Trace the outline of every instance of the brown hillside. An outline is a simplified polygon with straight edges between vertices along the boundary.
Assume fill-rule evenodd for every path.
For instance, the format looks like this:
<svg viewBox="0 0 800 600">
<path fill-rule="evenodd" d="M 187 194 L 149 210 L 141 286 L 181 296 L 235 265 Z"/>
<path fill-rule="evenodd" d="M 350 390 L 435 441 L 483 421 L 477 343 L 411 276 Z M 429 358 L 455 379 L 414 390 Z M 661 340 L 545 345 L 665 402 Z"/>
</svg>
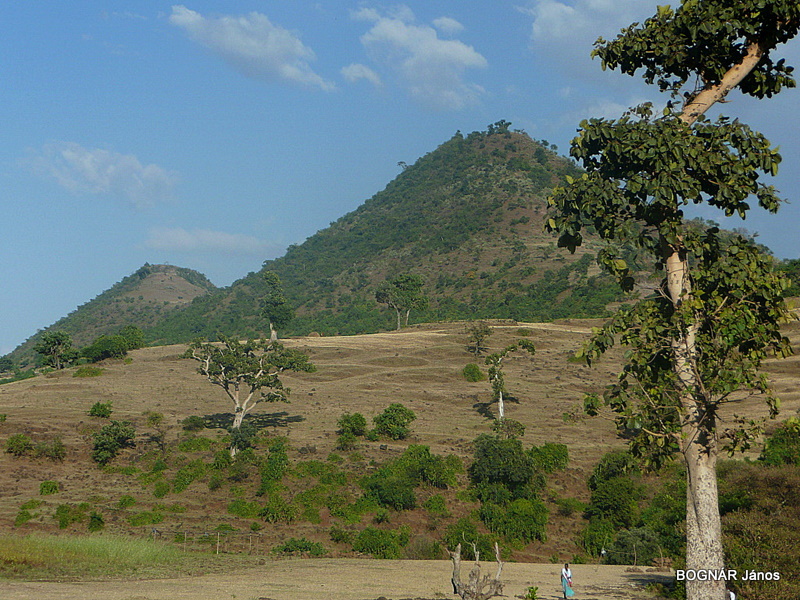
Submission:
<svg viewBox="0 0 800 600">
<path fill-rule="evenodd" d="M 246 549 L 252 522 L 263 526 L 253 543 L 267 549 L 288 538 L 304 536 L 323 544 L 333 556 L 352 556 L 349 546 L 330 542 L 329 529 L 338 521 L 323 507 L 317 519 L 271 524 L 257 518 L 241 518 L 228 513 L 227 506 L 236 499 L 263 504 L 266 497 L 255 497 L 259 474 L 209 490 L 207 474 L 178 493 L 155 498 L 153 479 L 146 477 L 158 455 L 144 416 L 147 411 L 163 412 L 168 429 L 167 481 L 173 482 L 179 468 L 198 458 L 210 464 L 214 452 L 180 452 L 176 443 L 187 436 L 178 423 L 190 415 L 214 415 L 232 410 L 222 392 L 196 373 L 193 361 L 181 359 L 182 345 L 134 350 L 131 362 L 107 361 L 100 377 L 76 378 L 74 369 L 0 386 L 0 413 L 7 417 L 0 427 L 0 445 L 14 434 L 25 433 L 37 442 L 60 436 L 68 450 L 64 462 L 0 455 L 0 532 L 58 531 L 53 515 L 58 505 L 88 503 L 87 511 L 102 513 L 107 530 L 147 536 L 152 527 L 129 524 L 131 516 L 150 510 L 164 517 L 155 527 L 171 540 L 180 531 L 189 532 L 193 545 L 200 543 L 200 534 L 227 524 L 241 535 L 223 538 L 226 550 Z M 327 463 L 331 452 L 343 456 L 338 468 L 347 473 L 350 498 L 357 496 L 357 479 L 377 464 L 397 456 L 411 443 L 429 445 L 434 453 L 459 455 L 466 463 L 470 455 L 470 441 L 489 430 L 489 421 L 480 410 L 494 412 L 487 382 L 467 383 L 459 372 L 476 359 L 465 351 L 464 323 L 415 327 L 401 332 L 345 337 L 313 337 L 288 340 L 286 344 L 307 351 L 318 368 L 317 373 L 286 376 L 285 381 L 292 389 L 291 404 L 261 405 L 256 411 L 271 418 L 267 433 L 289 438 L 291 467 L 312 459 Z M 496 323 L 488 344 L 497 350 L 524 334 L 536 344 L 537 355 L 509 358 L 505 370 L 508 389 L 519 401 L 507 404 L 507 416 L 526 424 L 525 445 L 559 442 L 569 445 L 570 466 L 550 478 L 546 495 L 550 509 L 548 540 L 514 552 L 519 560 L 569 559 L 580 551 L 573 538 L 582 525 L 580 516 L 560 517 L 552 500 L 571 497 L 587 500 L 586 478 L 603 453 L 621 444 L 609 419 L 596 418 L 567 424 L 561 416 L 577 408 L 583 392 L 599 389 L 614 376 L 618 364 L 613 356 L 592 368 L 566 360 L 590 331 L 593 322 L 576 320 L 545 324 Z M 369 420 L 392 402 L 402 402 L 417 414 L 411 439 L 400 442 L 363 442 L 357 454 L 336 452 L 336 420 L 345 412 L 362 412 Z M 107 469 L 101 470 L 90 460 L 91 434 L 107 421 L 86 415 L 94 402 L 113 402 L 114 418 L 137 424 L 137 448 L 124 451 Z M 412 527 L 412 541 L 439 540 L 447 525 L 478 507 L 451 489 L 444 492 L 451 517 L 433 519 L 422 509 L 389 515 L 389 527 L 407 524 Z M 799 358 L 769 365 L 787 417 L 800 408 Z M 313 478 L 288 477 L 283 495 L 290 500 L 311 487 Z M 754 416 L 764 414 L 758 399 L 747 399 L 734 408 L 737 415 Z M 58 481 L 61 492 L 40 497 L 41 481 Z M 22 506 L 28 502 L 32 519 L 14 526 Z M 124 494 L 132 496 L 137 504 L 121 509 L 117 503 Z M 207 429 L 199 434 L 217 441 L 224 431 Z M 345 526 L 357 530 L 371 524 L 374 515 L 365 515 L 360 525 Z M 439 490 L 418 490 L 419 504 Z M 86 520 L 69 526 L 71 531 L 86 532 Z M 788 330 L 797 344 L 800 326 L 793 324 Z"/>
</svg>

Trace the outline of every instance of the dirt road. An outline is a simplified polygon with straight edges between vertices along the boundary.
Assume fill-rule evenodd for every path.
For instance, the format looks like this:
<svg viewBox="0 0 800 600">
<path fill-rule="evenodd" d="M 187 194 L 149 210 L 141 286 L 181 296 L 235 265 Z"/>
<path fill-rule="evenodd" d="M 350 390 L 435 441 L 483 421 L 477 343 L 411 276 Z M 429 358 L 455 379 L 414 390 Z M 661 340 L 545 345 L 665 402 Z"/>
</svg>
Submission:
<svg viewBox="0 0 800 600">
<path fill-rule="evenodd" d="M 73 583 L 0 581 L 0 599 L 5 600 L 242 600 L 374 600 L 382 596 L 396 600 L 403 598 L 448 599 L 455 598 L 449 581 L 452 571 L 451 563 L 444 561 L 404 561 L 353 559 L 297 559 L 267 562 L 263 567 L 221 575 L 202 575 L 175 579 L 77 582 Z M 575 600 L 622 600 L 644 597 L 643 586 L 650 581 L 669 581 L 668 575 L 649 572 L 632 573 L 618 566 L 572 565 L 576 593 Z M 509 563 L 504 566 L 505 597 L 521 597 L 529 586 L 539 586 L 538 599 L 555 600 L 561 597 L 559 579 L 561 565 Z M 496 567 L 493 563 L 483 563 L 493 576 Z M 461 577 L 465 578 L 470 565 L 466 563 Z"/>
</svg>

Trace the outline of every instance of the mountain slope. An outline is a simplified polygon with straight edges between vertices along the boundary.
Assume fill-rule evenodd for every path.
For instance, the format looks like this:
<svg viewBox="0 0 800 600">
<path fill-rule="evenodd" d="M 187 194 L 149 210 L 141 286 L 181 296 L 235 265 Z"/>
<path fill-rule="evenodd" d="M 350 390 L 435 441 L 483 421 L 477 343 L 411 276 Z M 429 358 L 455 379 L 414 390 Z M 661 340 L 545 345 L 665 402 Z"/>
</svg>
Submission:
<svg viewBox="0 0 800 600">
<path fill-rule="evenodd" d="M 134 325 L 143 329 L 153 326 L 170 313 L 187 305 L 196 298 L 210 293 L 217 289 L 203 274 L 190 269 L 168 265 L 145 265 L 93 299 L 82 305 L 43 331 L 64 331 L 70 334 L 76 347 L 89 344 L 100 335 L 116 334 L 125 325 Z M 36 344 L 40 336 L 41 331 L 27 340 L 10 355 L 13 360 L 33 358 L 32 346 Z"/>
<path fill-rule="evenodd" d="M 599 275 L 592 258 L 597 247 L 589 241 L 580 255 L 572 256 L 555 248 L 555 239 L 543 232 L 548 190 L 579 169 L 572 163 L 522 133 L 509 130 L 507 122 L 499 122 L 483 132 L 455 136 L 407 168 L 384 189 L 356 209 L 298 245 L 290 246 L 284 257 L 265 262 L 264 269 L 277 272 L 298 315 L 284 334 L 305 334 L 315 330 L 325 335 L 372 332 L 391 328 L 393 315 L 375 302 L 374 290 L 387 276 L 410 271 L 424 276 L 430 307 L 427 312 L 411 315 L 415 321 L 493 317 L 531 320 L 604 315 L 606 305 L 617 298 L 614 287 Z M 183 342 L 195 336 L 214 337 L 217 332 L 257 335 L 265 332 L 266 322 L 258 316 L 259 300 L 264 291 L 260 274 L 252 273 L 225 290 L 198 299 L 150 329 L 150 338 L 161 343 Z"/>
</svg>

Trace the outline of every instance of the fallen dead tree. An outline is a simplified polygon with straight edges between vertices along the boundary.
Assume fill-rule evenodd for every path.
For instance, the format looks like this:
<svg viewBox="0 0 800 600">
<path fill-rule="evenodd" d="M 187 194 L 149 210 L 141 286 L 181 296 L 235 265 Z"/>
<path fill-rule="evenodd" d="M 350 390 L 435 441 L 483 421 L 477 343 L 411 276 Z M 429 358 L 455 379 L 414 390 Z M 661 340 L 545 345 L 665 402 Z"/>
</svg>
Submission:
<svg viewBox="0 0 800 600">
<path fill-rule="evenodd" d="M 462 583 L 461 578 L 461 543 L 457 546 L 454 552 L 449 552 L 453 565 L 452 583 L 454 592 L 464 600 L 487 600 L 493 597 L 502 595 L 503 585 L 500 579 L 503 567 L 500 555 L 499 546 L 495 542 L 495 553 L 498 569 L 493 579 L 490 574 L 481 576 L 481 568 L 479 562 L 480 556 L 474 543 L 473 548 L 475 556 L 475 564 L 469 573 L 467 583 Z"/>
</svg>

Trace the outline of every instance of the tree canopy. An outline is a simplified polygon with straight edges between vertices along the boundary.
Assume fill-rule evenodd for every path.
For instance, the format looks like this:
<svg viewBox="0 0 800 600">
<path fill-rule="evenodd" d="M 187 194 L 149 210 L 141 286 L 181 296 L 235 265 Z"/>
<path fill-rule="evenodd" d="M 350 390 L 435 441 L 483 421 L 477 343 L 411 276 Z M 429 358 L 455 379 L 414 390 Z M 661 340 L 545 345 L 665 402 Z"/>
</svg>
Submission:
<svg viewBox="0 0 800 600">
<path fill-rule="evenodd" d="M 587 171 L 554 192 L 549 202 L 555 209 L 546 227 L 559 234 L 559 245 L 573 251 L 582 244 L 582 229 L 591 225 L 607 243 L 597 259 L 625 291 L 642 290 L 641 298 L 631 307 L 623 309 L 593 335 L 583 354 L 590 363 L 618 341 L 630 347 L 625 368 L 601 398 L 587 397 L 586 410 L 594 415 L 604 403 L 617 413 L 618 425 L 632 432 L 632 449 L 653 467 L 680 451 L 687 466 L 687 569 L 720 569 L 724 566 L 716 477 L 716 457 L 723 446 L 731 450 L 746 448 L 760 424 L 740 417 L 724 425 L 719 418 L 720 406 L 745 392 L 764 393 L 772 416 L 779 406 L 758 366 L 769 354 L 786 355 L 791 348 L 778 327 L 790 315 L 782 297 L 788 282 L 774 270 L 774 261 L 744 236 L 721 236 L 718 227 L 686 227 L 683 208 L 690 203 L 705 203 L 729 215 L 746 216 L 752 200 L 773 213 L 781 204 L 775 188 L 762 182 L 762 176 L 776 174 L 781 157 L 766 138 L 735 119 L 721 116 L 712 121 L 704 113 L 734 89 L 761 99 L 795 85 L 791 68 L 775 56 L 777 46 L 798 34 L 800 3 L 788 0 L 685 0 L 679 8 L 659 6 L 655 17 L 632 25 L 610 42 L 599 38 L 593 54 L 601 59 L 604 68 L 614 68 L 631 75 L 641 72 L 646 80 L 672 96 L 660 112 L 649 103 L 633 108 L 616 120 L 594 118 L 583 122 L 569 152 Z M 691 600 L 722 600 L 724 589 L 722 582 L 689 582 L 686 596 Z M 655 283 L 636 279 L 646 261 L 655 266 Z"/>
</svg>

